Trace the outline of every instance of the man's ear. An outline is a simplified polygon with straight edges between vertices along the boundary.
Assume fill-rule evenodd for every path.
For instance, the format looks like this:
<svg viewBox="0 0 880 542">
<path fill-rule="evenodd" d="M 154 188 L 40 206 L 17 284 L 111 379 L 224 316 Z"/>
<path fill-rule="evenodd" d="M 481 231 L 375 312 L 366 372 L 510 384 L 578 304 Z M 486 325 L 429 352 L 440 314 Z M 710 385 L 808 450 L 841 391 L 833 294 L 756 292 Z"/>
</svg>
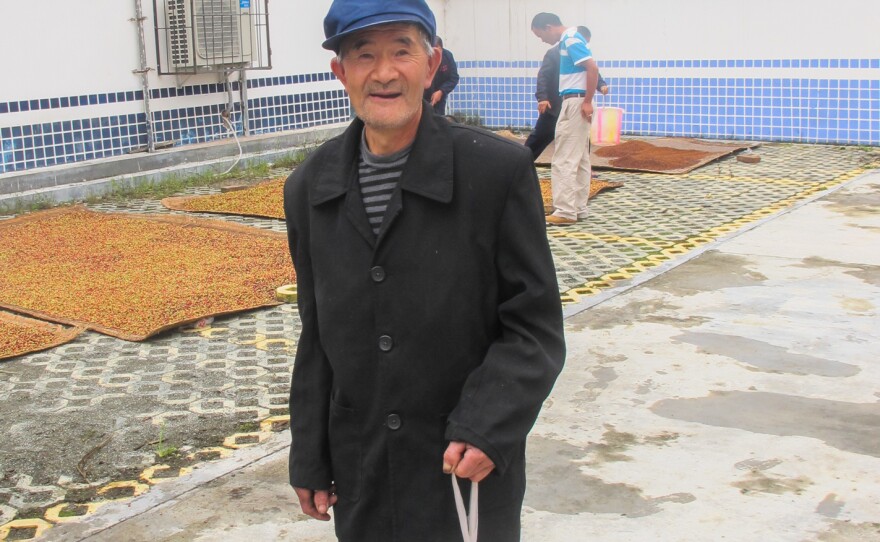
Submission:
<svg viewBox="0 0 880 542">
<path fill-rule="evenodd" d="M 442 58 L 442 48 L 438 47 L 432 47 L 432 53 L 429 57 L 428 61 L 429 71 L 424 86 L 426 89 L 430 87 L 433 81 L 434 76 L 439 68 Z"/>
<path fill-rule="evenodd" d="M 338 56 L 334 56 L 331 60 L 330 66 L 331 70 L 344 87 L 347 83 L 345 75 L 345 71 L 342 64 L 339 60 Z"/>
</svg>

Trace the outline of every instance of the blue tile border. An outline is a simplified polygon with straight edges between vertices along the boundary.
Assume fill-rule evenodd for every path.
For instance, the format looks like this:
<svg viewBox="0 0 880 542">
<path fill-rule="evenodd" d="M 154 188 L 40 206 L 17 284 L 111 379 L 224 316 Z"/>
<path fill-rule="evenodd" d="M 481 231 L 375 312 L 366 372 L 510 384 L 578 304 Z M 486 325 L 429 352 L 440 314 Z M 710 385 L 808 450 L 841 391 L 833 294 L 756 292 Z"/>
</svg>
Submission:
<svg viewBox="0 0 880 542">
<path fill-rule="evenodd" d="M 144 95 L 142 90 L 123 91 L 45 98 L 0 102 L 0 114 L 78 107 L 114 103 L 137 102 L 143 101 Z M 330 72 L 317 72 L 305 74 L 249 79 L 247 85 L 249 89 L 267 87 L 299 84 L 334 80 L 335 76 Z M 184 96 L 205 95 L 224 93 L 226 87 L 221 83 L 191 85 L 180 87 L 163 87 L 150 89 L 150 98 L 154 100 Z M 238 92 L 241 82 L 235 81 L 231 83 L 233 91 Z"/>
<path fill-rule="evenodd" d="M 144 112 L 0 128 L 0 173 L 25 170 L 124 154 L 133 148 L 147 145 L 147 126 Z M 249 127 L 252 134 L 300 129 L 345 121 L 350 118 L 350 104 L 342 88 L 328 91 L 303 92 L 249 99 Z M 174 141 L 176 145 L 199 143 L 229 137 L 229 130 L 221 120 L 220 113 L 226 106 L 225 99 L 220 103 L 171 109 L 153 108 L 152 115 L 154 135 L 157 142 Z M 249 87 L 255 87 L 306 83 L 333 79 L 330 72 L 277 78 L 248 80 Z M 174 96 L 210 93 L 215 90 L 224 95 L 223 85 L 193 85 L 182 89 L 174 89 Z M 233 116 L 236 133 L 243 134 L 240 118 L 240 104 L 236 103 Z M 160 98 L 173 96 L 167 89 L 156 89 Z M 96 96 L 96 103 L 111 103 L 108 93 L 106 102 Z M 59 98 L 59 108 L 65 102 Z M 65 107 L 73 107 L 68 100 Z"/>
<path fill-rule="evenodd" d="M 597 97 L 596 104 L 618 106 L 625 109 L 624 132 L 628 134 L 826 143 L 880 145 L 880 79 L 828 79 L 777 77 L 674 77 L 606 77 L 613 90 L 609 99 Z M 448 111 L 478 115 L 484 124 L 493 128 L 515 127 L 530 128 L 537 117 L 534 96 L 535 77 L 493 77 L 489 69 L 477 76 L 464 76 L 450 98 Z"/>
<path fill-rule="evenodd" d="M 608 104 L 625 108 L 624 132 L 631 134 L 880 145 L 880 77 L 853 80 L 844 69 L 880 69 L 880 59 L 840 58 L 836 59 L 737 59 L 615 60 L 598 62 L 601 69 L 711 69 L 716 68 L 823 69 L 824 78 L 770 77 L 683 77 L 658 71 L 656 76 L 607 78 L 614 89 Z M 143 113 L 128 114 L 0 128 L 0 173 L 119 155 L 146 142 L 146 119 Z M 476 76 L 465 75 L 450 99 L 449 109 L 478 114 L 488 127 L 531 127 L 536 117 L 533 92 L 539 61 L 485 61 L 459 61 L 459 68 L 486 70 Z M 350 116 L 349 100 L 342 89 L 302 93 L 286 92 L 282 87 L 336 80 L 331 71 L 248 79 L 248 88 L 278 88 L 279 95 L 249 100 L 250 133 L 265 133 L 346 121 Z M 208 141 L 229 136 L 218 115 L 225 103 L 225 87 L 218 83 L 152 89 L 154 130 L 157 141 L 174 141 L 180 145 Z M 0 115 L 16 113 L 143 101 L 142 90 L 123 91 L 0 102 Z M 218 104 L 162 110 L 163 99 L 197 95 L 224 97 Z M 492 76 L 493 71 L 513 68 L 530 69 L 530 76 Z M 238 91 L 240 82 L 232 82 L 233 91 Z"/>
</svg>

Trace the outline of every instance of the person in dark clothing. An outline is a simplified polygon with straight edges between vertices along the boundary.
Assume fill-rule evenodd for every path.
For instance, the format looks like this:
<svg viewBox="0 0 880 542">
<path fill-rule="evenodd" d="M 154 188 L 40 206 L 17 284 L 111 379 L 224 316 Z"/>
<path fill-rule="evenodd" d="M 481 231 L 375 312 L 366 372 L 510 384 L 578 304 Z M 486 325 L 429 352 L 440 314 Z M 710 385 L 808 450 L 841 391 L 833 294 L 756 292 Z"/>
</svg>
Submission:
<svg viewBox="0 0 880 542">
<path fill-rule="evenodd" d="M 538 72 L 535 96 L 538 103 L 539 116 L 533 130 L 527 139 L 525 145 L 532 151 L 533 159 L 537 159 L 550 143 L 554 140 L 556 125 L 561 103 L 561 98 L 559 94 L 559 69 L 560 57 L 558 45 L 553 45 L 545 54 Z M 601 94 L 606 95 L 610 92 L 610 87 L 599 73 L 597 89 Z M 589 43 L 592 34 L 585 26 L 579 26 L 578 30 Z"/>
<path fill-rule="evenodd" d="M 545 149 L 555 139 L 555 129 L 561 102 L 558 85 L 560 56 L 558 46 L 552 46 L 545 54 L 538 72 L 535 96 L 538 103 L 539 116 L 533 129 L 524 143 L 531 151 L 535 161 Z"/>
<path fill-rule="evenodd" d="M 330 68 L 344 87 L 358 116 L 341 135 L 326 142 L 289 176 L 284 186 L 284 207 L 291 254 L 296 271 L 300 328 L 290 389 L 291 435 L 289 478 L 305 515 L 334 523 L 339 542 L 448 542 L 463 539 L 454 486 L 476 501 L 468 513 L 479 522 L 479 542 L 518 542 L 526 480 L 526 439 L 564 363 L 565 349 L 559 290 L 544 223 L 539 183 L 527 148 L 479 128 L 451 122 L 433 112 L 422 95 L 441 63 L 441 49 L 432 45 L 437 23 L 425 0 L 334 0 L 324 21 L 325 48 L 336 52 Z"/>
<path fill-rule="evenodd" d="M 444 48 L 442 39 L 438 36 L 435 41 L 435 46 L 442 48 L 442 57 L 440 66 L 437 71 L 430 87 L 425 90 L 424 97 L 433 107 L 435 113 L 442 116 L 445 115 L 445 110 L 448 96 L 458 84 L 460 78 L 457 70 L 457 66 L 453 55 L 450 51 Z"/>
</svg>

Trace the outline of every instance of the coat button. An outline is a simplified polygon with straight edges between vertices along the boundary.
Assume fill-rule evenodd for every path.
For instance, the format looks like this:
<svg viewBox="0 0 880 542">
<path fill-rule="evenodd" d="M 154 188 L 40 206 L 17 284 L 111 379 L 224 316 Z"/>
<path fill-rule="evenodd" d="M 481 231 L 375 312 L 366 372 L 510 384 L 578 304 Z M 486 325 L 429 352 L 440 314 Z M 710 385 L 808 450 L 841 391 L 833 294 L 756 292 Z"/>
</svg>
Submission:
<svg viewBox="0 0 880 542">
<path fill-rule="evenodd" d="M 386 273 L 383 267 L 379 266 L 374 266 L 370 271 L 370 275 L 372 280 L 377 283 L 380 283 L 384 281 L 386 277 Z"/>
<path fill-rule="evenodd" d="M 386 426 L 391 430 L 395 431 L 401 428 L 402 422 L 400 416 L 397 414 L 389 414 L 386 419 Z"/>
<path fill-rule="evenodd" d="M 387 335 L 384 335 L 379 338 L 379 349 L 384 352 L 387 352 L 391 350 L 393 346 L 393 341 L 391 337 Z"/>
</svg>

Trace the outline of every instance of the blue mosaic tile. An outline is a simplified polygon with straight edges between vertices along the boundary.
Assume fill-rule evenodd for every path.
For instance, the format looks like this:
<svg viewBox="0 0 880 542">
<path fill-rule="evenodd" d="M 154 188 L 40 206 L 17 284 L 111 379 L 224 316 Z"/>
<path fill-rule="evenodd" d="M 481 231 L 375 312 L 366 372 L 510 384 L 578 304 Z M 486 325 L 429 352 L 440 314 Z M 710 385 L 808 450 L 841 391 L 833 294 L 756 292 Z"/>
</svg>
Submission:
<svg viewBox="0 0 880 542">
<path fill-rule="evenodd" d="M 600 61 L 601 68 L 657 68 L 659 77 L 607 77 L 615 92 L 606 102 L 626 109 L 624 128 L 625 133 L 869 144 L 876 145 L 880 139 L 880 78 L 842 79 L 829 72 L 825 78 L 735 77 L 669 77 L 669 68 L 862 68 L 880 68 L 880 59 L 651 59 Z M 110 156 L 146 142 L 145 114 L 133 114 L 0 128 L 0 173 Z M 461 110 L 476 113 L 491 127 L 531 127 L 536 117 L 534 102 L 534 76 L 495 76 L 493 70 L 521 67 L 536 72 L 541 61 L 459 61 L 459 69 L 480 69 L 479 74 L 465 74 L 450 101 L 450 111 Z M 158 141 L 172 140 L 185 145 L 229 136 L 226 126 L 219 121 L 219 111 L 225 107 L 225 85 L 219 83 L 152 89 L 154 130 Z M 298 93 L 279 88 L 279 95 L 250 100 L 250 129 L 254 133 L 296 129 L 350 119 L 348 98 L 342 90 Z M 0 114 L 137 101 L 143 101 L 143 89 L 103 93 L 0 102 Z M 249 88 L 280 87 L 335 79 L 331 71 L 248 79 Z M 196 95 L 222 95 L 224 104 L 170 109 L 161 107 L 161 99 Z M 242 133 L 240 118 L 233 121 L 237 132 Z M 231 87 L 237 91 L 240 86 L 236 80 Z"/>
<path fill-rule="evenodd" d="M 880 140 L 880 83 L 877 79 L 735 78 L 691 78 L 687 77 L 607 78 L 615 90 L 610 103 L 626 108 L 624 130 L 627 134 L 680 135 L 873 144 Z M 515 126 L 529 128 L 536 117 L 533 98 L 534 78 L 530 78 L 526 85 L 512 86 L 503 78 L 487 77 L 483 74 L 477 77 L 464 77 L 450 101 L 451 108 L 477 114 L 491 127 Z M 683 66 L 700 67 L 830 67 L 863 66 L 865 62 L 844 59 L 716 60 L 682 61 Z M 612 61 L 607 65 L 619 67 L 662 67 L 678 65 L 678 61 Z M 848 119 L 852 116 L 860 120 L 855 123 L 837 123 L 836 118 Z M 499 102 L 498 95 L 508 98 Z"/>
</svg>

